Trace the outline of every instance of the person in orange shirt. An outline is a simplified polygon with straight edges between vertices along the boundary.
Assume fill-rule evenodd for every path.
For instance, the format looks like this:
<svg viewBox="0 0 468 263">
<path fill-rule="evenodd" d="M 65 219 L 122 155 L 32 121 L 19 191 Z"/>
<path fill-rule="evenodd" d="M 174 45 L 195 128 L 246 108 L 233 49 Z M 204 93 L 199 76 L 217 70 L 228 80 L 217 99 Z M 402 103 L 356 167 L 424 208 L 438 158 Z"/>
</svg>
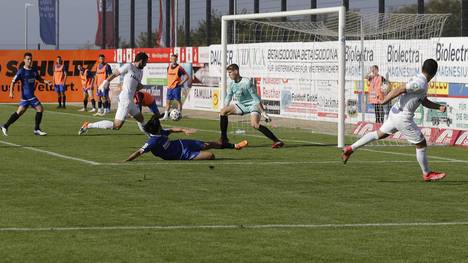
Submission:
<svg viewBox="0 0 468 263">
<path fill-rule="evenodd" d="M 153 96 L 147 92 L 141 91 L 137 91 L 134 96 L 134 100 L 135 104 L 139 106 L 140 112 L 142 111 L 142 107 L 144 106 L 148 107 L 153 114 L 158 114 L 159 116 L 159 111 L 155 100 Z"/>
<path fill-rule="evenodd" d="M 99 58 L 99 63 L 96 69 L 95 80 L 95 87 L 100 87 L 101 84 L 112 74 L 112 70 L 109 64 L 105 63 L 105 56 L 102 54 L 100 54 L 98 60 Z M 98 112 L 94 116 L 104 116 L 105 114 L 110 112 L 110 103 L 109 88 L 107 87 L 103 90 L 97 89 L 96 94 L 98 98 Z"/>
<path fill-rule="evenodd" d="M 83 103 L 83 108 L 78 111 L 87 111 L 88 101 L 91 97 L 92 109 L 90 112 L 95 112 L 96 110 L 96 104 L 93 95 L 93 86 L 94 78 L 91 72 L 86 66 L 78 65 L 79 74 L 82 86 L 83 96 L 84 96 Z"/>
<path fill-rule="evenodd" d="M 368 101 L 373 105 L 375 114 L 375 123 L 383 123 L 385 115 L 384 113 L 383 106 L 381 103 L 385 96 L 382 90 L 382 86 L 384 79 L 379 73 L 379 69 L 377 65 L 373 65 L 370 69 L 366 77 L 369 82 Z"/>
<path fill-rule="evenodd" d="M 54 65 L 53 82 L 54 87 L 56 92 L 58 96 L 58 104 L 57 108 L 66 108 L 66 94 L 65 96 L 66 89 L 67 69 L 65 65 L 63 63 L 61 56 L 57 56 L 56 60 L 56 64 Z"/>
<path fill-rule="evenodd" d="M 187 80 L 190 86 L 190 77 L 187 73 L 182 66 L 177 63 L 177 58 L 178 58 L 177 54 L 171 54 L 171 63 L 168 67 L 167 71 L 168 75 L 167 80 L 168 78 L 166 104 L 166 109 L 163 118 L 160 120 L 167 120 L 169 116 L 169 111 L 171 106 L 171 102 L 175 100 L 177 102 L 177 106 L 180 112 L 182 113 L 181 91 L 184 84 Z M 182 80 L 182 75 L 184 77 Z"/>
</svg>

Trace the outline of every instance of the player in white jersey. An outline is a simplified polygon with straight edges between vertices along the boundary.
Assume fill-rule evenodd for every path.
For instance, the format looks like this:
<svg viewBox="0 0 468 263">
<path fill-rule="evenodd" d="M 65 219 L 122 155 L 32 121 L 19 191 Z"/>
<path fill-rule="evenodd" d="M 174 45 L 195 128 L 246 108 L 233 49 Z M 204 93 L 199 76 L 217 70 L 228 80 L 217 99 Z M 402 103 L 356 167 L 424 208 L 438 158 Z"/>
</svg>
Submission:
<svg viewBox="0 0 468 263">
<path fill-rule="evenodd" d="M 415 110 L 422 104 L 425 108 L 436 109 L 442 112 L 446 112 L 446 106 L 433 102 L 427 99 L 428 83 L 437 73 L 438 63 L 432 59 L 428 59 L 423 62 L 422 72 L 416 76 L 411 78 L 405 85 L 397 89 L 392 90 L 380 104 L 385 104 L 399 96 L 398 101 L 392 108 L 388 118 L 380 128 L 379 130 L 368 133 L 350 146 L 344 146 L 343 151 L 342 158 L 345 164 L 355 150 L 373 141 L 385 138 L 394 133 L 400 131 L 405 136 L 408 141 L 416 146 L 416 158 L 420 166 L 423 173 L 423 177 L 424 181 L 435 181 L 443 179 L 446 175 L 445 173 L 434 172 L 429 169 L 426 151 L 427 145 L 425 138 L 416 124 L 413 119 Z"/>
<path fill-rule="evenodd" d="M 141 52 L 136 55 L 133 63 L 125 64 L 115 71 L 100 85 L 99 89 L 103 90 L 107 88 L 112 80 L 120 75 L 124 75 L 122 89 L 119 98 L 118 107 L 115 116 L 114 121 L 105 120 L 93 123 L 85 121 L 79 131 L 79 135 L 86 133 L 90 129 L 94 128 L 103 129 L 113 129 L 118 130 L 123 126 L 128 113 L 136 120 L 140 130 L 144 132 L 143 125 L 144 127 L 144 119 L 138 107 L 134 102 L 133 98 L 136 91 L 144 87 L 141 83 L 143 73 L 143 69 L 146 65 L 148 60 L 148 55 L 142 52 Z"/>
</svg>

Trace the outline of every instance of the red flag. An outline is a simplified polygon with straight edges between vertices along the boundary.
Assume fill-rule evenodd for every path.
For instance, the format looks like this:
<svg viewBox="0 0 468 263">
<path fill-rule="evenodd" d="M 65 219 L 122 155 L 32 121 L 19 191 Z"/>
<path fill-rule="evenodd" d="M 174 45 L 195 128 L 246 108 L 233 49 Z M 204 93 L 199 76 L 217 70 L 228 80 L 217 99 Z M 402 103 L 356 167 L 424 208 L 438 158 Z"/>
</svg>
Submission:
<svg viewBox="0 0 468 263">
<path fill-rule="evenodd" d="M 105 13 L 106 23 L 105 34 L 106 32 L 106 37 L 105 41 L 106 47 L 114 47 L 114 9 L 113 0 L 107 0 L 106 3 Z M 103 15 L 103 0 L 97 0 L 98 23 L 98 26 L 96 34 L 95 45 L 103 47 L 102 35 L 103 31 L 102 25 Z"/>
</svg>

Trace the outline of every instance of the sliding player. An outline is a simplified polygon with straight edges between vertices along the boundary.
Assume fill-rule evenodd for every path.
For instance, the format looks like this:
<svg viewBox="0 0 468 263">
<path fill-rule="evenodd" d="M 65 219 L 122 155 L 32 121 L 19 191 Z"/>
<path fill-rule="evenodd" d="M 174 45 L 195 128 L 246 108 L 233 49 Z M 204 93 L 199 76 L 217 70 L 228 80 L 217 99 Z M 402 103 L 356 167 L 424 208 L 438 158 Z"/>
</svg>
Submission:
<svg viewBox="0 0 468 263">
<path fill-rule="evenodd" d="M 142 91 L 138 91 L 135 93 L 134 100 L 135 104 L 139 106 L 140 112 L 142 111 L 142 107 L 144 106 L 148 107 L 153 114 L 158 114 L 159 116 L 159 111 L 155 100 L 153 96 L 147 92 Z"/>
<path fill-rule="evenodd" d="M 65 95 L 66 90 L 67 70 L 67 68 L 63 63 L 61 56 L 57 56 L 56 60 L 56 64 L 54 64 L 54 68 L 53 79 L 55 92 L 57 93 L 58 99 L 58 104 L 57 108 L 66 108 L 66 93 Z"/>
<path fill-rule="evenodd" d="M 215 155 L 207 149 L 217 149 L 226 148 L 239 150 L 247 146 L 248 142 L 245 140 L 235 145 L 231 144 L 222 145 L 217 142 L 206 142 L 198 140 L 169 140 L 169 135 L 173 133 L 178 133 L 182 132 L 189 136 L 195 131 L 181 128 L 162 129 L 159 119 L 159 114 L 155 114 L 147 123 L 144 128 L 146 132 L 150 134 L 149 140 L 138 150 L 129 156 L 126 161 L 131 161 L 146 153 L 151 151 L 154 156 L 159 157 L 165 160 L 211 160 L 215 159 Z"/>
<path fill-rule="evenodd" d="M 95 80 L 95 87 L 100 87 L 102 83 L 112 75 L 112 70 L 109 64 L 105 63 L 105 56 L 101 53 L 98 58 L 99 59 L 99 63 L 96 69 Z M 104 116 L 105 114 L 110 112 L 110 102 L 109 89 L 109 85 L 105 85 L 107 86 L 103 89 L 98 89 L 96 93 L 98 100 L 98 112 L 94 116 Z"/>
<path fill-rule="evenodd" d="M 423 181 L 435 181 L 443 179 L 446 175 L 445 173 L 434 172 L 429 169 L 426 151 L 427 145 L 425 138 L 416 124 L 413 119 L 414 113 L 420 104 L 427 108 L 433 109 L 437 109 L 442 112 L 446 112 L 446 106 L 433 102 L 427 99 L 428 83 L 437 73 L 438 65 L 436 61 L 432 59 L 428 59 L 423 62 L 422 72 L 409 80 L 406 85 L 392 91 L 383 99 L 382 104 L 386 104 L 394 98 L 400 96 L 397 103 L 392 107 L 388 118 L 380 128 L 379 130 L 368 133 L 350 146 L 344 146 L 343 151 L 342 158 L 345 164 L 355 150 L 373 141 L 385 138 L 394 133 L 400 131 L 405 136 L 408 141 L 416 146 L 416 158 L 420 166 L 423 173 Z"/>
<path fill-rule="evenodd" d="M 21 81 L 21 99 L 17 111 L 12 114 L 9 118 L 6 123 L 1 126 L 2 131 L 4 136 L 8 136 L 7 131 L 10 125 L 14 123 L 27 110 L 29 106 L 33 107 L 36 111 L 35 122 L 34 135 L 44 136 L 48 134 L 40 129 L 40 126 L 44 109 L 40 102 L 34 94 L 35 88 L 35 82 L 36 80 L 42 83 L 46 83 L 47 85 L 51 85 L 51 81 L 46 81 L 42 79 L 36 67 L 32 67 L 32 54 L 28 52 L 24 54 L 24 66 L 18 70 L 10 85 L 9 90 L 9 97 L 12 98 L 14 97 L 13 89 L 16 81 Z"/>
<path fill-rule="evenodd" d="M 91 98 L 92 110 L 89 112 L 95 112 L 96 110 L 96 103 L 93 96 L 93 86 L 94 78 L 91 72 L 87 67 L 80 65 L 78 65 L 79 74 L 82 86 L 83 96 L 83 105 L 84 107 L 77 111 L 87 111 L 88 102 L 89 98 Z"/>
<path fill-rule="evenodd" d="M 266 127 L 260 124 L 261 116 L 263 116 L 268 123 L 271 119 L 265 111 L 254 85 L 249 78 L 241 77 L 239 73 L 239 68 L 237 64 L 232 64 L 227 67 L 228 74 L 232 81 L 228 89 L 224 104 L 226 106 L 220 110 L 220 123 L 221 137 L 220 142 L 223 144 L 229 142 L 227 135 L 228 123 L 228 115 L 242 115 L 250 113 L 251 119 L 251 126 L 261 132 L 267 137 L 273 141 L 272 148 L 279 148 L 284 146 L 284 143 L 280 140 Z M 230 103 L 234 95 L 237 99 L 237 103 L 230 104 Z"/>
<path fill-rule="evenodd" d="M 121 75 L 124 75 L 123 80 L 122 90 L 119 96 L 118 108 L 115 115 L 114 121 L 105 120 L 93 123 L 85 121 L 79 131 L 79 135 L 80 135 L 86 132 L 90 129 L 96 128 L 101 129 L 110 129 L 119 130 L 123 125 L 129 113 L 134 118 L 135 118 L 140 129 L 143 131 L 143 123 L 144 119 L 138 107 L 134 102 L 133 99 L 135 92 L 143 87 L 141 81 L 143 73 L 143 69 L 146 65 L 148 60 L 148 55 L 142 52 L 141 52 L 136 55 L 133 63 L 126 64 L 122 66 L 101 83 L 99 89 L 100 91 L 108 89 L 109 83 L 115 78 Z"/>
</svg>

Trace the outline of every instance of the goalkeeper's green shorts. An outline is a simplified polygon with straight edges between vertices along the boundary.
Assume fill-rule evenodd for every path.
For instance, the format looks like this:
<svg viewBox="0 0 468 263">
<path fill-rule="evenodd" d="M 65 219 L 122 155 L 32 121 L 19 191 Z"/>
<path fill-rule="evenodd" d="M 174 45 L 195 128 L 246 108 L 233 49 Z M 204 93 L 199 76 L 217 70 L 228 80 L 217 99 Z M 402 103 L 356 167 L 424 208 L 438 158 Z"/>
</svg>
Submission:
<svg viewBox="0 0 468 263">
<path fill-rule="evenodd" d="M 260 110 L 259 110 L 257 105 L 245 105 L 238 102 L 237 101 L 234 105 L 236 110 L 235 114 L 238 115 L 242 115 L 250 113 L 256 114 L 260 114 Z"/>
</svg>

